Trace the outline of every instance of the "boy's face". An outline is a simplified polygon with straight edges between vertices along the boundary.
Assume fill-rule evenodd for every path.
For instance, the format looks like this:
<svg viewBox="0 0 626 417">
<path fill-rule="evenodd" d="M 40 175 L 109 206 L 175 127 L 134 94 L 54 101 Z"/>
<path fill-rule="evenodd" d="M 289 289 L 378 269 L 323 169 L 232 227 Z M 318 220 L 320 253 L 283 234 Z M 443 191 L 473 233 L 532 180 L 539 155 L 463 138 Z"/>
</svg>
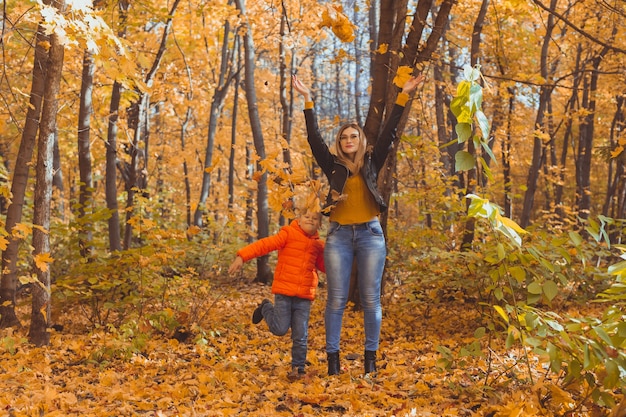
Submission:
<svg viewBox="0 0 626 417">
<path fill-rule="evenodd" d="M 300 216 L 299 221 L 300 226 L 306 233 L 311 235 L 315 234 L 321 225 L 321 213 L 318 212 L 316 213 L 308 211 L 306 213 Z"/>
</svg>

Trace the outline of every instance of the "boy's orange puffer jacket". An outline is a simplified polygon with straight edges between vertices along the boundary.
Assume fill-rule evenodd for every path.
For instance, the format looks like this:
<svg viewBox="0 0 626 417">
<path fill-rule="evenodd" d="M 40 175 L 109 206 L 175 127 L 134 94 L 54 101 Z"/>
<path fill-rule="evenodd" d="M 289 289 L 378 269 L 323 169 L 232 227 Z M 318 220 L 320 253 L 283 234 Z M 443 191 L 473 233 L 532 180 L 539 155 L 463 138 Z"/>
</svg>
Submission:
<svg viewBox="0 0 626 417">
<path fill-rule="evenodd" d="M 237 253 L 245 262 L 257 257 L 265 255 L 278 249 L 278 258 L 272 286 L 272 293 L 312 300 L 315 298 L 318 281 L 317 269 L 325 272 L 323 257 L 324 247 L 324 241 L 320 239 L 319 234 L 307 235 L 300 227 L 297 220 L 293 220 L 288 226 L 283 226 L 277 234 L 259 240 L 240 249 Z"/>
</svg>

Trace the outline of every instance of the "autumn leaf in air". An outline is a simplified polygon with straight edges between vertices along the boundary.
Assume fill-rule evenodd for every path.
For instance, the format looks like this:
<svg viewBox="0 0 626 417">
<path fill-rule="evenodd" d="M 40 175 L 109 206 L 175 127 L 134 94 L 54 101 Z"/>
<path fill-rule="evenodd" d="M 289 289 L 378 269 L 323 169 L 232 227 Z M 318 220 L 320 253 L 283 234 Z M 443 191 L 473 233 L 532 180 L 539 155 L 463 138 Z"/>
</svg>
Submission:
<svg viewBox="0 0 626 417">
<path fill-rule="evenodd" d="M 34 260 L 37 267 L 39 269 L 43 272 L 47 272 L 48 270 L 48 265 L 54 261 L 54 258 L 51 257 L 49 253 L 41 253 L 34 256 Z"/>
<path fill-rule="evenodd" d="M 397 71 L 396 75 L 393 80 L 393 83 L 400 88 L 411 78 L 413 70 L 411 67 L 407 66 L 400 66 Z"/>
<path fill-rule="evenodd" d="M 382 44 L 381 43 L 376 51 L 376 52 L 380 54 L 384 54 L 387 53 L 389 44 L 388 46 L 387 42 Z"/>
<path fill-rule="evenodd" d="M 320 28 L 329 27 L 340 40 L 344 42 L 352 42 L 355 38 L 355 25 L 343 14 L 341 5 L 327 5 L 322 14 L 322 21 L 319 26 Z"/>
<path fill-rule="evenodd" d="M 257 182 L 259 182 L 261 179 L 263 175 L 263 172 L 259 171 L 255 171 L 252 175 L 252 179 Z"/>
<path fill-rule="evenodd" d="M 618 146 L 612 151 L 611 152 L 611 158 L 615 158 L 617 157 L 623 152 L 624 148 L 622 146 Z"/>
<path fill-rule="evenodd" d="M 200 233 L 201 232 L 201 228 L 195 225 L 191 225 L 187 230 L 187 235 L 190 236 L 194 236 Z"/>
</svg>

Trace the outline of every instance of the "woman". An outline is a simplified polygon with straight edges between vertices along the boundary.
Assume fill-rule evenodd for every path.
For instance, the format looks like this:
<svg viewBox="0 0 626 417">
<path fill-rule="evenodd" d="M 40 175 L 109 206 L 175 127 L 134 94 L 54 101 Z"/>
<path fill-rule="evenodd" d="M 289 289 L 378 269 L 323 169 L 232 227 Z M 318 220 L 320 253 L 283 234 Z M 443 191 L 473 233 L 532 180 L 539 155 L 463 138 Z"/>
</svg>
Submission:
<svg viewBox="0 0 626 417">
<path fill-rule="evenodd" d="M 357 264 L 359 292 L 364 315 L 365 339 L 364 371 L 366 375 L 376 371 L 376 353 L 378 349 L 382 317 L 382 311 L 380 297 L 382 276 L 386 254 L 386 243 L 378 217 L 387 208 L 384 200 L 377 188 L 377 177 L 397 136 L 397 126 L 410 95 L 425 77 L 421 73 L 405 83 L 388 118 L 374 146 L 368 146 L 364 132 L 356 123 L 342 125 L 337 134 L 333 153 L 326 145 L 319 130 L 309 88 L 294 75 L 292 79 L 293 88 L 304 97 L 305 105 L 305 116 L 308 141 L 315 159 L 329 180 L 330 190 L 326 202 L 324 212 L 329 214 L 330 220 L 324 253 L 328 290 L 327 302 L 325 311 L 326 343 L 329 376 L 340 372 L 339 353 L 343 313 L 348 300 L 351 270 L 354 258 Z"/>
</svg>

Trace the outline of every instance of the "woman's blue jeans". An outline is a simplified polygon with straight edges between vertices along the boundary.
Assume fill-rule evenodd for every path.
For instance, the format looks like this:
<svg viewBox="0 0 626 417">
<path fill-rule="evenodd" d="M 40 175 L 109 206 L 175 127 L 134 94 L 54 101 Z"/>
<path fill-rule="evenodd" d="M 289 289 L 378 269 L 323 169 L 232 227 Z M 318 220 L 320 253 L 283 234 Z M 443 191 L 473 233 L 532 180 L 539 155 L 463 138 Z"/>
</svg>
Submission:
<svg viewBox="0 0 626 417">
<path fill-rule="evenodd" d="M 308 327 L 311 304 L 311 300 L 290 296 L 275 294 L 274 299 L 274 305 L 267 303 L 263 305 L 262 314 L 272 334 L 279 336 L 285 335 L 291 327 L 292 349 L 292 367 L 296 367 L 304 369 L 306 361 L 308 334 Z"/>
<path fill-rule="evenodd" d="M 324 254 L 328 293 L 325 314 L 326 338 L 326 352 L 331 353 L 338 352 L 340 348 L 340 340 L 343 314 L 348 300 L 352 265 L 355 258 L 358 272 L 358 286 L 361 304 L 364 314 L 365 344 L 365 350 L 374 351 L 378 350 L 382 318 L 381 295 L 381 283 L 386 257 L 386 247 L 384 235 L 380 223 L 377 219 L 367 223 L 352 225 L 341 225 L 335 222 L 331 222 L 328 230 Z"/>
</svg>

